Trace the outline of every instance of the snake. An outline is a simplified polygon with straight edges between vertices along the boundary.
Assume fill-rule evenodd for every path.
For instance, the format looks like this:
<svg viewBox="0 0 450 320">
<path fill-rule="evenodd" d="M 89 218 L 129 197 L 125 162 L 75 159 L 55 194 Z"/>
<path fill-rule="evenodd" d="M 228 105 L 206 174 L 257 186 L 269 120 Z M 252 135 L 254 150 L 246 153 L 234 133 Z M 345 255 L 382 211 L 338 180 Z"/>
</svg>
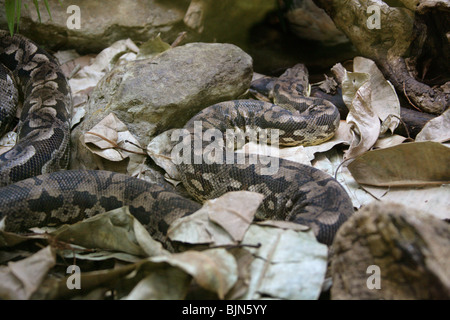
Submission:
<svg viewBox="0 0 450 320">
<path fill-rule="evenodd" d="M 9 79 L 8 83 L 3 80 L 2 87 L 11 88 L 11 82 L 17 86 L 19 95 L 23 96 L 23 103 L 17 128 L 18 143 L 9 151 L 0 155 L 0 186 L 7 185 L 44 172 L 51 172 L 67 168 L 69 152 L 70 128 L 70 118 L 72 111 L 71 92 L 67 81 L 56 59 L 32 41 L 20 35 L 11 36 L 5 31 L 0 31 L 0 79 Z M 0 122 L 7 131 L 9 121 L 16 116 L 16 105 L 12 104 L 14 100 L 8 99 L 8 93 L 14 89 L 1 90 L 2 105 Z"/>
<path fill-rule="evenodd" d="M 252 161 L 252 156 L 231 152 L 230 158 L 225 159 L 225 147 L 237 143 L 231 140 L 222 145 L 219 138 L 204 139 L 212 131 L 224 134 L 231 129 L 237 132 L 257 132 L 260 136 L 270 128 L 279 134 L 269 137 L 270 143 L 278 142 L 280 146 L 317 144 L 332 138 L 339 124 L 339 113 L 335 106 L 326 100 L 307 97 L 307 69 L 302 65 L 289 69 L 275 81 L 271 90 L 274 103 L 248 99 L 219 102 L 202 110 L 184 125 L 185 136 L 180 137 L 181 153 L 185 158 L 177 164 L 182 183 L 191 196 L 187 198 L 164 186 L 119 173 L 99 170 L 68 170 L 68 157 L 70 134 L 71 95 L 68 83 L 56 59 L 32 41 L 22 36 L 0 31 L 0 61 L 9 72 L 0 70 L 0 81 L 15 84 L 23 101 L 18 124 L 18 142 L 12 150 L 0 156 L 0 230 L 12 232 L 25 232 L 33 227 L 69 224 L 119 207 L 128 206 L 131 214 L 158 240 L 168 248 L 173 249 L 167 234 L 170 224 L 178 218 L 187 216 L 200 209 L 204 201 L 216 198 L 228 192 L 246 190 L 263 194 L 264 198 L 257 214 L 257 219 L 275 219 L 291 221 L 309 226 L 319 242 L 330 245 L 338 228 L 354 213 L 351 199 L 337 180 L 319 169 L 284 159 L 268 156 Z M 3 92 L 3 103 L 14 101 L 12 90 Z M 206 155 L 205 150 L 213 145 L 218 147 Z M 195 130 L 200 122 L 201 130 Z"/>
</svg>

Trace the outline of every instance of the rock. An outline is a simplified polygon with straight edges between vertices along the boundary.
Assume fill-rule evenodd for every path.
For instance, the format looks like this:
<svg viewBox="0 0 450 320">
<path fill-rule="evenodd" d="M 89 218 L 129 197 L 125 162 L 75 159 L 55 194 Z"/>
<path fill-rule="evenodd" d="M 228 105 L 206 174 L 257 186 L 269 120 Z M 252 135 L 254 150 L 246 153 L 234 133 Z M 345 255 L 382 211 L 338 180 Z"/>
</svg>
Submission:
<svg viewBox="0 0 450 320">
<path fill-rule="evenodd" d="M 337 234 L 332 247 L 333 253 L 331 268 L 333 283 L 331 290 L 331 299 L 450 299 L 450 225 L 444 221 L 398 204 L 390 203 L 372 203 L 356 213 L 346 222 L 342 226 Z"/>
<path fill-rule="evenodd" d="M 79 0 L 75 1 L 62 0 L 60 1 L 49 1 L 49 10 L 53 19 L 51 19 L 41 1 L 40 6 L 41 23 L 34 7 L 30 2 L 27 9 L 22 6 L 20 28 L 20 32 L 32 39 L 54 50 L 69 49 L 75 48 L 81 53 L 99 52 L 116 41 L 129 38 L 136 42 L 143 42 L 154 37 L 159 34 L 164 41 L 171 43 L 175 40 L 180 32 L 187 32 L 186 42 L 224 42 L 244 46 L 248 37 L 248 31 L 270 11 L 277 7 L 274 1 L 260 0 L 229 0 L 225 1 L 207 0 L 184 0 L 170 1 L 150 0 L 142 1 L 110 0 L 106 2 L 98 1 Z M 72 22 L 73 13 L 69 10 L 71 5 L 76 5 L 80 11 L 80 29 L 68 28 L 67 24 Z M 0 10 L 0 28 L 7 29 L 7 24 L 4 10 Z M 4 7 L 4 0 L 0 0 L 0 7 Z"/>
<path fill-rule="evenodd" d="M 290 25 L 292 32 L 302 39 L 307 39 L 320 42 L 327 46 L 332 46 L 348 42 L 348 38 L 339 30 L 336 27 L 334 23 L 324 10 L 316 6 L 312 0 L 294 0 L 291 5 L 291 9 L 286 13 L 286 17 Z"/>
<path fill-rule="evenodd" d="M 145 41 L 159 34 L 168 42 L 175 40 L 178 34 L 186 29 L 183 22 L 183 18 L 187 9 L 188 3 L 186 4 L 170 1 L 149 0 L 145 1 L 128 1 L 122 0 L 96 1 L 80 0 L 74 1 L 63 0 L 61 1 L 48 1 L 51 19 L 41 1 L 40 8 L 41 22 L 40 22 L 35 8 L 30 2 L 27 9 L 22 6 L 20 26 L 20 32 L 26 36 L 54 50 L 63 48 L 70 49 L 76 48 L 80 53 L 93 52 L 98 52 L 114 43 L 115 41 L 130 38 L 136 41 Z M 76 5 L 80 11 L 80 29 L 67 28 L 71 21 L 71 17 L 74 13 L 69 10 L 71 5 Z M 7 29 L 6 19 L 3 8 L 0 12 L 0 28 Z M 0 0 L 1 7 L 4 8 L 4 0 Z"/>
<path fill-rule="evenodd" d="M 138 140 L 141 146 L 146 146 L 153 136 L 172 128 L 181 128 L 191 117 L 204 108 L 216 103 L 237 98 L 248 90 L 253 73 L 251 57 L 234 45 L 224 44 L 192 43 L 163 52 L 154 59 L 139 60 L 120 65 L 103 77 L 91 94 L 86 110 L 85 120 L 72 131 L 72 168 L 97 168 L 93 160 L 81 155 L 85 153 L 82 138 L 82 134 L 89 130 L 112 111 L 122 121 L 126 124 L 129 130 Z"/>
</svg>

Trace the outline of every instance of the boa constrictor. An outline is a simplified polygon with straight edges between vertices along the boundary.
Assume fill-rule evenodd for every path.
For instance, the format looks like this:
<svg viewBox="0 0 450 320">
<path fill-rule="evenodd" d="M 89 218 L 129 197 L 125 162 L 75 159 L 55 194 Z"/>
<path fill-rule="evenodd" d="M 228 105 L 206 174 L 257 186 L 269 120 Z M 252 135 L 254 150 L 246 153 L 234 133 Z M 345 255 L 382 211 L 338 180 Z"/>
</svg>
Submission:
<svg viewBox="0 0 450 320">
<path fill-rule="evenodd" d="M 72 223 L 93 215 L 126 205 L 130 207 L 130 212 L 149 230 L 150 234 L 167 245 L 166 231 L 171 222 L 180 217 L 191 214 L 201 207 L 199 203 L 181 196 L 156 184 L 151 184 L 123 174 L 103 171 L 61 170 L 66 168 L 69 136 L 69 117 L 71 109 L 70 89 L 55 59 L 32 42 L 21 36 L 10 37 L 8 33 L 0 31 L 0 60 L 12 73 L 11 77 L 16 82 L 24 101 L 18 125 L 19 141 L 15 148 L 0 157 L 0 196 L 0 228 L 9 231 L 24 231 L 31 227 Z M 353 212 L 351 201 L 346 192 L 336 180 L 323 172 L 308 166 L 280 159 L 277 172 L 269 175 L 261 172 L 268 164 L 244 162 L 239 164 L 195 163 L 193 156 L 199 151 L 193 148 L 191 160 L 178 165 L 186 189 L 197 199 L 201 201 L 219 196 L 228 191 L 247 190 L 263 193 L 265 198 L 261 207 L 262 217 L 290 220 L 311 226 L 320 242 L 330 244 L 338 228 Z M 300 143 L 309 144 L 319 143 L 332 137 L 339 123 L 339 113 L 333 105 L 323 100 L 314 100 L 304 97 L 306 82 L 305 70 L 300 67 L 289 71 L 275 83 L 273 92 L 277 105 L 253 100 L 240 100 L 223 102 L 204 109 L 185 126 L 192 138 L 197 134 L 193 128 L 195 121 L 202 121 L 204 131 L 213 128 L 224 131 L 228 128 L 254 129 L 279 128 L 281 144 L 291 145 Z M 6 77 L 0 69 L 0 81 Z M 6 100 L 11 101 L 11 94 L 7 92 Z"/>
</svg>

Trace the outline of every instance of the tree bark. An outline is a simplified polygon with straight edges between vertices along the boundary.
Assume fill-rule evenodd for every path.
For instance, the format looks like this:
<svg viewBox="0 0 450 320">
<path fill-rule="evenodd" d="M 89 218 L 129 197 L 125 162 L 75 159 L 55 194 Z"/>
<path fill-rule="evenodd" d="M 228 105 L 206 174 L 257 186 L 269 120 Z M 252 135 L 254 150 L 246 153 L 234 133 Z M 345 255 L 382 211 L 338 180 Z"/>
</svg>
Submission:
<svg viewBox="0 0 450 320">
<path fill-rule="evenodd" d="M 442 114 L 450 105 L 450 93 L 437 85 L 431 86 L 421 79 L 417 79 L 418 75 L 426 76 L 427 64 L 436 64 L 435 68 L 440 74 L 441 85 L 448 81 L 449 67 L 449 46 L 447 36 L 450 29 L 449 15 L 450 9 L 448 2 L 440 1 L 429 2 L 422 0 L 415 12 L 407 7 L 390 7 L 382 2 L 376 5 L 380 8 L 380 29 L 370 29 L 367 24 L 370 16 L 368 9 L 369 3 L 365 1 L 353 0 L 314 0 L 316 4 L 328 13 L 338 28 L 342 30 L 352 42 L 360 54 L 375 61 L 387 79 L 392 82 L 397 91 L 403 95 L 416 106 L 425 112 L 436 114 Z"/>
</svg>

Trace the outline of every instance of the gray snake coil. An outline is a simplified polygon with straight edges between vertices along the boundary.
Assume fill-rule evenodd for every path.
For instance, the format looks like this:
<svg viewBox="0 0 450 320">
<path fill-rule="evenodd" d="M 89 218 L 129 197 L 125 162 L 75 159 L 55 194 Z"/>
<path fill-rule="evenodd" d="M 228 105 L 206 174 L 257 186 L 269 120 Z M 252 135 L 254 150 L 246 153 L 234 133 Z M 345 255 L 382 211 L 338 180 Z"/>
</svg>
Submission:
<svg viewBox="0 0 450 320">
<path fill-rule="evenodd" d="M 171 222 L 180 217 L 191 214 L 201 207 L 199 203 L 185 198 L 160 186 L 121 174 L 103 171 L 66 170 L 67 162 L 71 106 L 70 89 L 56 61 L 38 46 L 21 36 L 10 37 L 8 33 L 0 30 L 0 61 L 10 70 L 24 100 L 23 107 L 19 121 L 19 141 L 15 148 L 0 156 L 0 191 L 0 228 L 9 231 L 21 232 L 31 227 L 72 223 L 93 215 L 126 205 L 130 207 L 130 211 L 148 230 L 152 236 L 170 247 L 166 237 L 166 231 Z M 178 164 L 183 184 L 193 197 L 201 201 L 217 197 L 229 191 L 244 190 L 259 192 L 265 195 L 259 218 L 283 219 L 309 225 L 314 231 L 319 241 L 330 245 L 338 228 L 353 212 L 352 203 L 342 186 L 334 179 L 320 170 L 279 158 L 279 167 L 276 173 L 269 175 L 261 173 L 267 165 L 260 163 L 227 164 L 207 163 L 195 164 L 192 157 L 190 162 Z M 202 121 L 204 131 L 212 127 L 223 132 L 229 128 L 252 129 L 277 128 L 280 132 L 280 145 L 318 144 L 332 137 L 339 123 L 339 113 L 333 105 L 326 101 L 304 97 L 306 82 L 305 70 L 300 66 L 286 72 L 275 84 L 273 92 L 275 101 L 278 105 L 252 100 L 238 100 L 219 103 L 203 110 L 187 123 L 185 127 L 194 139 L 195 135 L 193 128 L 195 121 Z M 6 78 L 5 71 L 0 70 L 0 81 Z M 199 151 L 192 149 L 192 156 Z M 6 100 L 12 100 L 9 93 Z"/>
</svg>

